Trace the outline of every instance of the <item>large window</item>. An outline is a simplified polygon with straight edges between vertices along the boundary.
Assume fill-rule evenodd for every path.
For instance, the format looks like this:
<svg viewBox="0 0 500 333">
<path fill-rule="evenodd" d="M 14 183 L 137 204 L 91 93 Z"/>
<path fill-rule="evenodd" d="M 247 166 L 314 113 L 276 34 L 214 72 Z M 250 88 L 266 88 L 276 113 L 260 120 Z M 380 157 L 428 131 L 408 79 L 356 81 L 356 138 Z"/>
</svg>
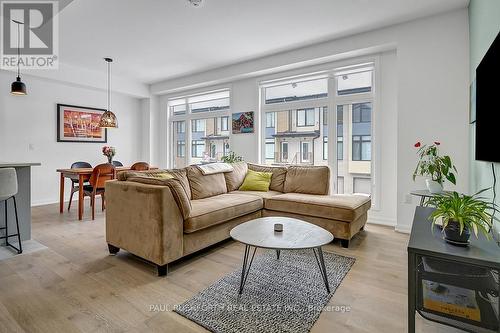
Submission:
<svg viewBox="0 0 500 333">
<path fill-rule="evenodd" d="M 374 73 L 375 64 L 371 62 L 361 64 L 336 68 L 324 72 L 292 78 L 285 78 L 261 83 L 260 100 L 262 134 L 261 141 L 263 145 L 261 159 L 270 165 L 292 165 L 296 164 L 327 165 L 331 167 L 334 182 L 332 189 L 338 193 L 351 193 L 358 192 L 371 193 L 372 179 L 372 167 L 376 161 L 372 161 L 372 141 L 374 110 L 373 111 Z"/>
<path fill-rule="evenodd" d="M 187 96 L 168 100 L 169 119 L 172 129 L 171 144 L 173 153 L 171 159 L 173 167 L 183 167 L 190 164 L 200 163 L 204 158 L 211 161 L 219 160 L 230 151 L 229 143 L 230 109 L 229 101 L 230 97 L 228 89 L 211 92 Z"/>
<path fill-rule="evenodd" d="M 307 109 L 301 109 L 297 110 L 297 126 L 301 127 L 308 126 L 314 126 L 315 124 L 315 112 L 314 108 L 311 108 Z"/>
</svg>

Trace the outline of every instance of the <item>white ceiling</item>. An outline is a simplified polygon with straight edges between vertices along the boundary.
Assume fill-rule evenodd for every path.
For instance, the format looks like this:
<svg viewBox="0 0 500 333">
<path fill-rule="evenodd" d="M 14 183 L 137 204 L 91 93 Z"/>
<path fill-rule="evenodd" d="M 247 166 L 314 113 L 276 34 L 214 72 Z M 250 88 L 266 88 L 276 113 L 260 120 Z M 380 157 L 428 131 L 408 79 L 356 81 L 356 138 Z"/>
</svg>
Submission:
<svg viewBox="0 0 500 333">
<path fill-rule="evenodd" d="M 319 42 L 386 26 L 467 6 L 469 0 L 245 0 L 204 0 L 201 7 L 194 7 L 185 0 L 74 0 L 60 12 L 60 61 L 68 64 L 95 70 L 105 70 L 104 56 L 115 58 L 113 73 L 145 83 L 149 83 L 215 68 Z"/>
</svg>

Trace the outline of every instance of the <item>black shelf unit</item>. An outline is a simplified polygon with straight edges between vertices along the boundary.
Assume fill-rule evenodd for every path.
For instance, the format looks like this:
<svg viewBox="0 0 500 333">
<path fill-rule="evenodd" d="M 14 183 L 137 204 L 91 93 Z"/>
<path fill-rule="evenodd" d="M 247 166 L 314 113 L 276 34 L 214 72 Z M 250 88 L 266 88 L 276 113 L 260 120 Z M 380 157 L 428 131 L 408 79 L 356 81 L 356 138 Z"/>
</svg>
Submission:
<svg viewBox="0 0 500 333">
<path fill-rule="evenodd" d="M 408 332 L 415 332 L 415 311 L 426 319 L 471 332 L 500 332 L 499 317 L 500 309 L 498 300 L 500 288 L 499 282 L 500 262 L 500 248 L 496 242 L 483 239 L 471 239 L 471 244 L 467 247 L 459 247 L 448 244 L 443 241 L 441 231 L 436 229 L 432 231 L 428 217 L 434 208 L 416 207 L 415 214 L 408 249 Z M 455 287 L 466 289 L 470 296 L 472 293 L 480 313 L 480 321 L 469 319 L 462 316 L 438 311 L 425 307 L 423 298 L 424 290 L 423 281 L 432 282 L 436 289 L 440 288 L 444 290 Z"/>
</svg>

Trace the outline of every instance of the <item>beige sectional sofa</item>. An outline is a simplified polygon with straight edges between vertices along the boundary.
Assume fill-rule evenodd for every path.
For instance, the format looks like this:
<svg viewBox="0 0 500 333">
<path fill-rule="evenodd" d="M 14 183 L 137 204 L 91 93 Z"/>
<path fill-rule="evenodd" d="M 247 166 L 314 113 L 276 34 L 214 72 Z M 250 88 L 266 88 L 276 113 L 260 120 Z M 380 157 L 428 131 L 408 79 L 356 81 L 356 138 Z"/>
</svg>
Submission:
<svg viewBox="0 0 500 333">
<path fill-rule="evenodd" d="M 328 167 L 306 166 L 273 167 L 250 164 L 242 162 L 233 164 L 234 170 L 230 172 L 205 175 L 196 165 L 182 169 L 139 172 L 123 172 L 118 175 L 118 180 L 106 183 L 106 238 L 110 253 L 115 254 L 122 248 L 157 265 L 159 275 L 166 275 L 168 264 L 178 259 L 229 238 L 229 232 L 235 225 L 263 216 L 282 216 L 293 217 L 313 223 L 327 229 L 337 238 L 341 239 L 342 246 L 347 247 L 351 238 L 364 227 L 371 204 L 369 196 L 363 195 L 329 195 L 329 184 L 330 172 Z M 247 191 L 238 191 L 248 170 L 272 172 L 270 188 L 268 192 Z"/>
</svg>

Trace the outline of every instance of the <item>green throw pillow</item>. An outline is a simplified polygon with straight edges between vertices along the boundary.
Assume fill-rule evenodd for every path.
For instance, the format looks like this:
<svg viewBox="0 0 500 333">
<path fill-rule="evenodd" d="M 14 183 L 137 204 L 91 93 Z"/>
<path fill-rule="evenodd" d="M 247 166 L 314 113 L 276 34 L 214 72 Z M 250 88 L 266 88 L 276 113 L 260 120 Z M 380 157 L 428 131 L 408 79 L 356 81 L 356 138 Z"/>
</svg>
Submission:
<svg viewBox="0 0 500 333">
<path fill-rule="evenodd" d="M 249 169 L 242 184 L 239 188 L 239 190 L 244 191 L 262 191 L 266 192 L 269 191 L 269 187 L 271 182 L 272 173 L 268 172 L 260 172 L 254 171 Z"/>
</svg>

